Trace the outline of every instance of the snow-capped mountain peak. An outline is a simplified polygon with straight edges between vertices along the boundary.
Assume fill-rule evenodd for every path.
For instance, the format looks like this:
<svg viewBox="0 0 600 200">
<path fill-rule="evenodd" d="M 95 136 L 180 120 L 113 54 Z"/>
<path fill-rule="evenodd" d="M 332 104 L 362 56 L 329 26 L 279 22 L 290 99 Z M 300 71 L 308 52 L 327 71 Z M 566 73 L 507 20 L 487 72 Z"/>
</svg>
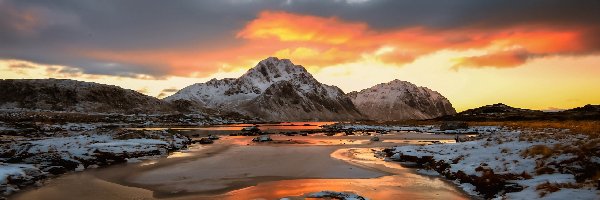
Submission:
<svg viewBox="0 0 600 200">
<path fill-rule="evenodd" d="M 289 59 L 279 59 L 275 57 L 270 57 L 266 59 L 261 61 L 254 67 L 250 69 L 243 75 L 238 80 L 242 82 L 248 83 L 257 88 L 262 92 L 263 92 L 272 84 L 280 81 L 297 79 L 298 78 L 307 79 L 305 78 L 313 79 L 312 75 L 302 66 L 298 65 L 294 65 Z"/>
<path fill-rule="evenodd" d="M 409 82 L 396 79 L 390 82 L 379 84 L 367 89 L 362 90 L 359 92 L 351 92 L 349 95 L 356 107 L 364 114 L 368 116 L 372 119 L 387 120 L 418 119 L 426 119 L 455 113 L 454 109 L 448 100 L 439 93 L 428 88 L 417 86 Z"/>
<path fill-rule="evenodd" d="M 193 101 L 209 108 L 214 108 L 218 110 L 233 111 L 248 115 L 259 116 L 265 119 L 274 120 L 298 120 L 353 119 L 362 117 L 350 100 L 339 88 L 319 83 L 303 66 L 293 64 L 290 60 L 271 57 L 260 62 L 237 79 L 224 79 L 218 80 L 214 79 L 207 82 L 193 84 L 164 99 L 170 101 L 180 99 Z"/>
</svg>

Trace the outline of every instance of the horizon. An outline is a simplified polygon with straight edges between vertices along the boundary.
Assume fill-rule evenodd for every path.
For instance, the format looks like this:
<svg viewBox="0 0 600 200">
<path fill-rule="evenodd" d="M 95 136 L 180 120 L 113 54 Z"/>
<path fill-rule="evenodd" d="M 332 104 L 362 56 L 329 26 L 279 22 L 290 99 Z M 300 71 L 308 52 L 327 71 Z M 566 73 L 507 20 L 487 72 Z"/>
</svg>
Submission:
<svg viewBox="0 0 600 200">
<path fill-rule="evenodd" d="M 158 98 L 158 97 L 145 94 L 142 92 L 136 90 L 123 87 L 122 87 L 118 85 L 107 83 L 99 83 L 97 82 L 80 80 L 64 78 L 44 78 L 47 79 L 66 80 L 70 80 L 88 82 L 102 84 L 113 86 L 121 87 L 121 88 L 130 90 L 135 91 L 148 96 Z M 588 105 L 595 105 L 593 104 L 586 104 L 582 105 L 569 108 L 559 108 L 537 109 L 530 109 L 532 110 L 536 110 L 546 112 L 558 112 L 576 108 L 580 108 L 585 106 Z M 494 105 L 499 104 L 503 104 L 514 108 L 527 109 L 529 108 L 523 108 L 512 106 L 508 104 L 501 102 L 497 102 L 495 103 L 487 104 L 465 109 L 463 110 L 457 110 L 457 113 L 471 109 L 479 108 L 481 107 Z M 41 80 L 39 79 L 0 79 L 1 80 Z M 343 92 L 347 94 L 351 92 L 359 92 L 362 90 L 367 89 L 369 88 L 365 88 L 357 90 L 348 92 Z M 167 96 L 158 99 L 163 99 L 169 97 Z M 201 82 L 204 83 L 209 82 L 207 81 L 205 82 Z M 423 86 L 417 86 L 420 87 L 425 87 Z M 384 84 L 386 83 L 382 83 L 380 84 Z M 282 58 L 277 58 L 280 59 Z M 248 69 L 249 70 L 252 68 Z M 234 77 L 237 78 L 239 77 Z M 177 92 L 173 93 L 174 94 Z"/>
<path fill-rule="evenodd" d="M 156 1 L 58 2 L 0 0 L 0 43 L 0 79 L 30 79 L 60 78 L 114 85 L 160 98 L 164 98 L 189 85 L 206 82 L 211 79 L 237 78 L 261 60 L 270 56 L 289 59 L 295 64 L 304 66 L 319 82 L 339 87 L 346 93 L 357 91 L 397 79 L 436 91 L 448 99 L 458 112 L 501 102 L 514 107 L 538 110 L 560 110 L 600 103 L 600 84 L 600 41 L 596 37 L 600 34 L 599 15 L 600 1 L 531 1 L 527 3 L 499 1 L 484 2 L 465 0 L 446 2 L 420 2 L 376 0 L 288 1 L 189 1 L 163 5 Z"/>
</svg>

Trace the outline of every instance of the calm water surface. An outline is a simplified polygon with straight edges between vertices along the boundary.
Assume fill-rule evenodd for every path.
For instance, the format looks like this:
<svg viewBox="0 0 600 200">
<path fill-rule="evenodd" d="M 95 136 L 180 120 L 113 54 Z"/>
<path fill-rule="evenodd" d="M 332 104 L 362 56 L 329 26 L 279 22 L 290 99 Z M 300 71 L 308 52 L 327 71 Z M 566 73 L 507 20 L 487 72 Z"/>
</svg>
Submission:
<svg viewBox="0 0 600 200">
<path fill-rule="evenodd" d="M 307 194 L 327 190 L 353 192 L 371 199 L 466 199 L 470 198 L 452 184 L 440 178 L 416 174 L 413 169 L 404 168 L 397 163 L 384 161 L 374 156 L 373 151 L 392 146 L 420 144 L 419 140 L 440 140 L 449 141 L 453 136 L 435 135 L 402 134 L 398 133 L 381 136 L 382 142 L 369 142 L 370 136 L 329 136 L 317 135 L 288 137 L 279 135 L 271 136 L 282 143 L 258 144 L 250 142 L 253 137 L 235 136 L 225 136 L 211 145 L 193 145 L 189 149 L 173 153 L 169 157 L 134 163 L 117 165 L 99 169 L 91 169 L 83 172 L 67 174 L 57 178 L 48 180 L 45 186 L 19 193 L 9 199 L 35 200 L 40 199 L 170 199 L 278 199 L 282 198 L 303 199 Z M 318 128 L 334 122 L 289 122 L 278 124 L 259 124 L 259 128 L 264 131 L 298 131 Z M 170 128 L 174 130 L 204 134 L 226 133 L 233 131 L 239 131 L 254 124 L 236 124 L 194 128 Z"/>
</svg>

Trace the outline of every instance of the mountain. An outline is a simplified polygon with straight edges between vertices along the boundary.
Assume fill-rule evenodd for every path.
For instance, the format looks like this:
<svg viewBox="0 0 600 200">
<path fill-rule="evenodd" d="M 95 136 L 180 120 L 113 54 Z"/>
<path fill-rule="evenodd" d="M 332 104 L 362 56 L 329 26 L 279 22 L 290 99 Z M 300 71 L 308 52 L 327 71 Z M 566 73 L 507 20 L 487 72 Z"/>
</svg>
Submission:
<svg viewBox="0 0 600 200">
<path fill-rule="evenodd" d="M 502 103 L 496 103 L 498 104 L 487 105 L 480 107 L 466 110 L 459 113 L 454 116 L 448 117 L 455 120 L 476 121 L 499 120 L 517 120 L 538 119 L 542 118 L 548 114 L 542 111 L 536 110 L 523 109 L 519 108 L 512 107 Z"/>
<path fill-rule="evenodd" d="M 419 87 L 409 82 L 396 80 L 390 82 L 379 84 L 367 89 L 362 90 L 359 92 L 352 92 L 348 94 L 354 104 L 358 109 L 362 113 L 370 119 L 377 120 L 395 120 L 418 119 L 429 119 L 441 116 L 455 114 L 456 112 L 449 101 L 439 93 L 424 87 Z"/>
<path fill-rule="evenodd" d="M 541 114 L 544 112 L 542 111 L 525 109 L 512 107 L 502 103 L 498 103 L 496 104 L 488 105 L 477 108 L 465 110 L 465 111 L 459 113 L 459 115 L 469 115 L 473 116 L 478 115 L 498 115 L 505 114 L 503 115 L 510 114 Z"/>
<path fill-rule="evenodd" d="M 239 78 L 213 79 L 205 83 L 199 83 L 191 85 L 164 99 L 169 102 L 180 100 L 187 100 L 195 102 L 202 106 L 221 111 L 238 112 L 245 115 L 259 117 L 266 120 L 277 121 L 316 120 L 341 120 L 358 119 L 363 117 L 355 107 L 350 99 L 338 87 L 326 85 L 319 82 L 302 66 L 293 64 L 290 60 L 271 57 L 261 61 L 254 67 L 250 69 Z"/>
<path fill-rule="evenodd" d="M 547 114 L 555 117 L 552 118 L 556 119 L 571 120 L 600 120 L 600 105 L 591 105 L 589 104 L 584 106 L 566 110 L 554 113 Z"/>
<path fill-rule="evenodd" d="M 600 105 L 591 105 L 589 104 L 582 107 L 579 107 L 571 109 L 565 110 L 562 112 L 575 113 L 585 113 L 589 114 L 594 113 L 600 113 Z"/>
<path fill-rule="evenodd" d="M 145 95 L 135 91 L 121 88 L 116 86 L 71 80 L 63 79 L 9 79 L 0 81 L 0 108 L 8 109 L 21 108 L 23 109 L 84 112 L 123 113 L 143 113 L 168 112 L 173 110 L 170 104 L 159 99 Z"/>
<path fill-rule="evenodd" d="M 502 103 L 498 103 L 496 104 L 488 105 L 463 111 L 452 116 L 444 116 L 437 119 L 441 120 L 464 121 L 509 121 L 532 120 L 600 120 L 600 105 L 587 105 L 562 111 L 552 112 L 547 112 L 536 110 L 525 109 L 512 107 Z"/>
</svg>

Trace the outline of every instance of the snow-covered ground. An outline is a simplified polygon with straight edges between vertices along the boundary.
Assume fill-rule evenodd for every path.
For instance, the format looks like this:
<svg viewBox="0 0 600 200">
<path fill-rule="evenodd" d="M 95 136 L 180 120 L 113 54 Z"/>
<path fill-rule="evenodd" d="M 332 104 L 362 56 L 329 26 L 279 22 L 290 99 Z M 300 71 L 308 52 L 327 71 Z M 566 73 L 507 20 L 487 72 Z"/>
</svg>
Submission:
<svg viewBox="0 0 600 200">
<path fill-rule="evenodd" d="M 463 129 L 446 130 L 442 130 L 437 126 L 432 125 L 412 126 L 387 125 L 376 125 L 354 124 L 344 124 L 340 123 L 335 125 L 338 129 L 346 130 L 351 129 L 355 130 L 378 131 L 376 130 L 391 131 L 402 131 L 411 132 L 409 131 L 417 132 L 430 133 L 451 134 L 474 133 L 491 133 L 498 132 L 501 128 L 497 126 L 475 126 Z"/>
<path fill-rule="evenodd" d="M 140 157 L 160 155 L 166 155 L 169 151 L 183 148 L 190 142 L 187 137 L 162 130 L 160 131 L 116 131 L 100 133 L 93 131 L 72 136 L 60 137 L 53 137 L 31 140 L 22 140 L 4 144 L 0 144 L 0 196 L 9 194 L 24 186 L 34 184 L 39 180 L 50 174 L 59 174 L 74 170 L 81 171 L 87 168 L 95 168 L 99 166 L 136 159 Z"/>
<path fill-rule="evenodd" d="M 483 139 L 474 141 L 450 144 L 438 144 L 423 146 L 400 146 L 393 149 L 392 160 L 407 162 L 416 162 L 426 168 L 428 174 L 435 172 L 455 181 L 466 191 L 476 195 L 491 197 L 490 192 L 498 192 L 495 198 L 510 199 L 600 199 L 600 195 L 597 184 L 598 174 L 592 174 L 600 172 L 600 158 L 598 158 L 600 143 L 598 138 L 593 139 L 585 135 L 575 135 L 556 130 L 552 130 L 544 132 L 528 131 L 514 131 L 505 129 L 482 134 Z M 513 190 L 502 187 L 510 185 Z"/>
</svg>

